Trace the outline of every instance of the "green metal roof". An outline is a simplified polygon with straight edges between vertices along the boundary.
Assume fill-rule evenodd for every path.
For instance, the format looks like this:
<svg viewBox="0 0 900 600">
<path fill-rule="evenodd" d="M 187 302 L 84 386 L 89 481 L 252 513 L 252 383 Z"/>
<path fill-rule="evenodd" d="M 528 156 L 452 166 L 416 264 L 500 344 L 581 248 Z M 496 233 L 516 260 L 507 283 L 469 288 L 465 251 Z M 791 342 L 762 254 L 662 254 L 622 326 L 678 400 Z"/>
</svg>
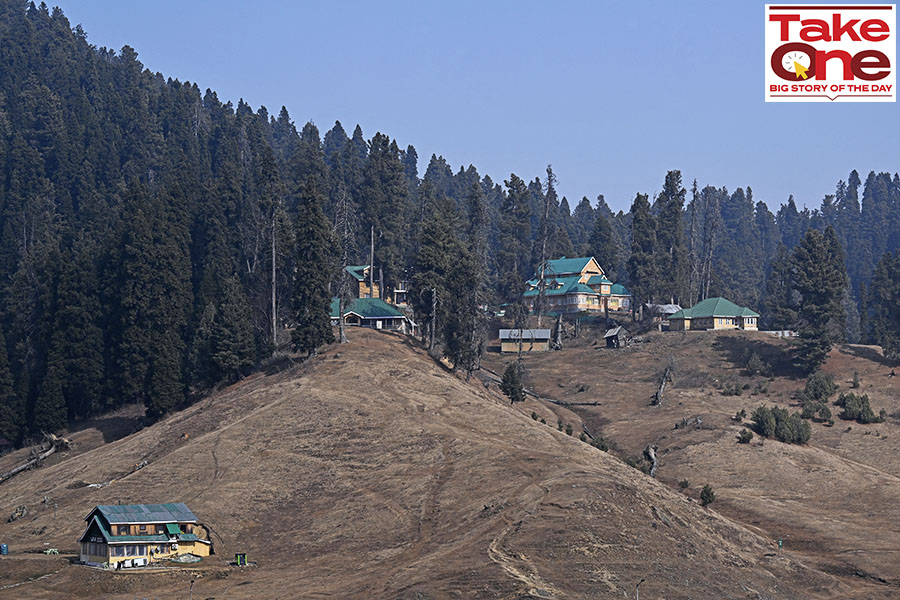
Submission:
<svg viewBox="0 0 900 600">
<path fill-rule="evenodd" d="M 589 257 L 569 258 L 564 257 L 554 260 L 548 260 L 545 269 L 545 277 L 548 275 L 581 273 L 593 257 Z"/>
<path fill-rule="evenodd" d="M 588 285 L 597 285 L 606 284 L 611 285 L 614 283 L 608 279 L 603 275 L 592 275 L 588 281 Z"/>
<path fill-rule="evenodd" d="M 171 535 L 177 535 L 182 533 L 180 527 L 176 524 L 172 523 L 168 523 L 166 526 L 166 532 Z"/>
<path fill-rule="evenodd" d="M 200 539 L 196 534 L 190 533 L 182 533 L 179 527 L 176 524 L 166 523 L 166 534 L 124 535 L 113 535 L 111 527 L 105 521 L 102 514 L 91 512 L 95 515 L 91 520 L 85 533 L 91 530 L 91 525 L 96 524 L 107 543 L 168 543 L 173 535 L 180 541 L 196 541 Z M 86 536 L 82 536 L 79 542 L 84 540 Z"/>
<path fill-rule="evenodd" d="M 369 265 L 349 265 L 344 268 L 348 273 L 358 281 L 365 281 L 365 277 L 364 273 L 368 266 Z"/>
<path fill-rule="evenodd" d="M 163 504 L 111 505 L 99 505 L 85 518 L 87 522 L 95 513 L 99 512 L 109 524 L 148 523 L 196 522 L 197 518 L 187 507 L 184 503 L 169 503 Z"/>
<path fill-rule="evenodd" d="M 374 298 L 358 298 L 351 301 L 344 309 L 344 314 L 353 313 L 363 318 L 401 318 L 406 316 L 394 307 L 380 299 Z M 339 299 L 336 297 L 332 297 L 330 314 L 331 318 L 337 319 L 339 310 Z"/>
<path fill-rule="evenodd" d="M 677 312 L 667 318 L 672 319 L 697 318 L 722 317 L 759 317 L 759 314 L 748 308 L 739 306 L 724 298 L 720 297 L 714 297 L 705 299 L 694 306 Z"/>
<path fill-rule="evenodd" d="M 610 293 L 611 295 L 630 296 L 631 294 L 629 290 L 624 286 L 620 284 L 614 284 L 611 286 Z"/>
<path fill-rule="evenodd" d="M 550 278 L 547 282 L 548 287 L 544 291 L 544 296 L 560 296 L 575 293 L 597 295 L 599 293 L 582 283 L 579 283 L 580 275 L 575 275 L 566 277 L 556 277 Z M 525 297 L 533 297 L 538 295 L 539 290 L 537 288 L 526 290 L 523 295 Z M 549 287 L 555 283 L 559 284 L 552 287 Z"/>
</svg>

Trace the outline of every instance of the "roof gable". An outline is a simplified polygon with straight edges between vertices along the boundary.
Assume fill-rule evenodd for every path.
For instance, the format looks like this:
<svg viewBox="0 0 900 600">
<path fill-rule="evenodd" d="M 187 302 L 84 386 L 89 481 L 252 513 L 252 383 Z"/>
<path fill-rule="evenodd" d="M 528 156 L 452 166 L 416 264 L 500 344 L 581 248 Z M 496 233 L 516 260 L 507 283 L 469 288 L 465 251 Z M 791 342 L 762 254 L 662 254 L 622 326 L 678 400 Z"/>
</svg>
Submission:
<svg viewBox="0 0 900 600">
<path fill-rule="evenodd" d="M 544 271 L 545 277 L 548 275 L 561 275 L 582 274 L 588 266 L 593 266 L 595 270 L 603 275 L 604 271 L 593 257 L 587 257 L 569 258 L 563 257 L 559 259 L 548 260 Z"/>
<path fill-rule="evenodd" d="M 345 267 L 345 271 L 358 281 L 365 281 L 365 273 L 369 266 L 370 265 L 349 265 Z"/>
</svg>

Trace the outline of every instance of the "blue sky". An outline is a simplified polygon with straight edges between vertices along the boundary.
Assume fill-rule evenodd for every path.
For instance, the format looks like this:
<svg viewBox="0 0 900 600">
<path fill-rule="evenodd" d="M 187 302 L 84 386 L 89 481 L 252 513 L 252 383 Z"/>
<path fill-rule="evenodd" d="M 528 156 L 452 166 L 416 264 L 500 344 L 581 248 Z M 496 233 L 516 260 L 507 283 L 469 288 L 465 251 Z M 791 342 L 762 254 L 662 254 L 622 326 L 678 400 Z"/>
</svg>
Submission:
<svg viewBox="0 0 900 600">
<path fill-rule="evenodd" d="M 338 118 L 349 132 L 359 122 L 368 140 L 378 130 L 417 148 L 421 176 L 432 153 L 443 155 L 454 169 L 471 164 L 500 183 L 512 172 L 528 180 L 541 175 L 550 162 L 572 207 L 584 196 L 603 194 L 612 208 L 627 210 L 636 192 L 657 193 L 668 169 L 681 169 L 686 181 L 732 188 L 748 186 L 774 209 L 792 193 L 799 204 L 815 206 L 852 170 L 899 171 L 897 103 L 764 103 L 763 98 L 763 1 L 534 2 L 528 1 L 291 2 L 231 0 L 58 0 L 73 25 L 82 24 L 92 44 L 118 49 L 131 44 L 146 68 L 217 91 L 221 99 L 266 106 L 272 114 L 285 105 L 298 126 L 311 119 L 324 134 Z"/>
</svg>

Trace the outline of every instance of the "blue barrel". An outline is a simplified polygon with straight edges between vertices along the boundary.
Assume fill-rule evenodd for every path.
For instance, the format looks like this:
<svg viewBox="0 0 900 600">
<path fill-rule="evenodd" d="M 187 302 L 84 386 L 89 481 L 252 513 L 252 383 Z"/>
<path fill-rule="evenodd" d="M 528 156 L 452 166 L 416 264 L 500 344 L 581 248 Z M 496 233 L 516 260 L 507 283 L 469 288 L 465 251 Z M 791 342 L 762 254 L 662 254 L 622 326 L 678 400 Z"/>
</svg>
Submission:
<svg viewBox="0 0 900 600">
<path fill-rule="evenodd" d="M 0 544 L 0 555 L 8 555 L 8 548 L 7 544 Z"/>
</svg>

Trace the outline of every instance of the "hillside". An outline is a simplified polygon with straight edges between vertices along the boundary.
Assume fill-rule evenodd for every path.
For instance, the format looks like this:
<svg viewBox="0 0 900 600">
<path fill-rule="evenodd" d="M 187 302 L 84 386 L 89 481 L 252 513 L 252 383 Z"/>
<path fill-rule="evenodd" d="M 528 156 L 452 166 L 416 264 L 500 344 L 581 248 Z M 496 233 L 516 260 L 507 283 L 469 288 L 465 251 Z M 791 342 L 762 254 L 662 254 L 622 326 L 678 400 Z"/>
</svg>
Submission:
<svg viewBox="0 0 900 600">
<path fill-rule="evenodd" d="M 626 350 L 614 351 L 594 345 L 595 337 L 571 341 L 564 351 L 525 357 L 531 382 L 539 395 L 569 402 L 601 401 L 601 406 L 573 407 L 592 433 L 606 437 L 623 457 L 639 457 L 648 444 L 658 445 L 660 460 L 657 478 L 675 491 L 683 479 L 691 484 L 686 493 L 696 498 L 702 485 L 709 483 L 718 495 L 713 509 L 769 539 L 784 539 L 784 548 L 808 566 L 843 577 L 846 582 L 877 581 L 888 596 L 900 596 L 900 527 L 895 518 L 900 485 L 900 386 L 877 347 L 846 345 L 833 350 L 824 368 L 840 386 L 840 390 L 867 393 L 876 412 L 883 407 L 889 416 L 886 422 L 863 425 L 838 419 L 839 407 L 831 406 L 835 424 L 813 423 L 811 443 L 801 447 L 755 437 L 750 444 L 737 444 L 738 432 L 751 421 L 737 422 L 731 418 L 742 409 L 749 415 L 760 404 L 801 410 L 792 396 L 806 382 L 790 369 L 787 342 L 761 332 L 732 332 L 651 333 Z M 747 351 L 759 353 L 774 368 L 773 377 L 747 376 L 742 369 Z M 650 402 L 665 365 L 674 364 L 674 377 L 659 407 Z M 488 363 L 498 370 L 512 358 L 491 354 Z M 740 396 L 725 396 L 720 388 L 728 384 L 743 388 Z M 860 373 L 860 389 L 850 389 L 854 371 Z"/>
<path fill-rule="evenodd" d="M 71 436 L 84 446 L 0 486 L 0 506 L 5 512 L 26 503 L 28 517 L 0 525 L 0 540 L 10 545 L 11 555 L 0 560 L 0 598 L 186 596 L 191 577 L 197 577 L 194 598 L 270 598 L 529 598 L 631 597 L 636 582 L 646 579 L 640 591 L 650 598 L 887 598 L 892 595 L 881 584 L 823 573 L 792 550 L 776 555 L 772 539 L 700 505 L 608 455 L 530 418 L 479 383 L 468 384 L 446 372 L 406 338 L 353 329 L 349 346 L 331 348 L 310 364 L 272 375 L 252 377 L 152 426 L 112 442 L 99 444 L 97 430 L 89 428 Z M 70 564 L 84 516 L 96 503 L 184 501 L 213 531 L 217 554 L 196 568 L 158 573 L 112 574 Z M 245 551 L 259 566 L 240 570 L 225 564 L 235 551 Z M 35 554 L 47 546 L 61 548 L 62 558 Z M 84 485 L 116 478 L 112 484 L 99 490 Z M 128 475 L 133 465 L 145 460 L 150 464 Z M 771 442 L 765 451 L 786 450 Z M 721 490 L 725 507 L 732 492 Z"/>
</svg>

